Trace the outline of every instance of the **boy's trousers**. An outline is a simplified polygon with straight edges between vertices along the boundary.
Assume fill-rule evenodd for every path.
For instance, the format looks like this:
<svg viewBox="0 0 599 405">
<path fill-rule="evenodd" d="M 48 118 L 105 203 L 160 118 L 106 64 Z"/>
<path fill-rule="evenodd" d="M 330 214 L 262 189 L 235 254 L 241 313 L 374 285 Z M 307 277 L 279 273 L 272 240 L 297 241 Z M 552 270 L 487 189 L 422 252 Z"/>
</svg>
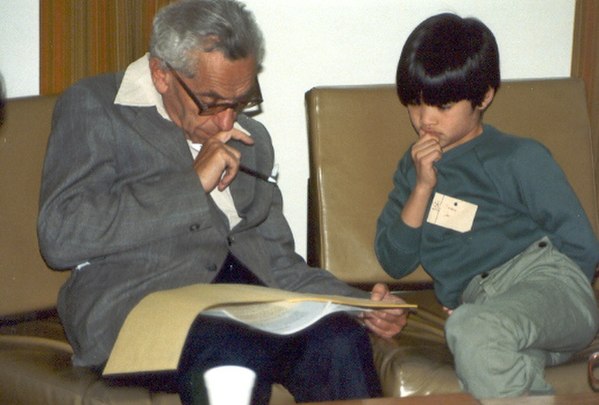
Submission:
<svg viewBox="0 0 599 405">
<path fill-rule="evenodd" d="M 477 276 L 468 285 L 462 296 L 463 304 L 454 310 L 446 324 L 446 336 L 448 345 L 454 356 L 456 372 L 465 390 L 480 398 L 487 398 L 552 393 L 552 387 L 544 380 L 544 367 L 559 364 L 570 358 L 572 354 L 588 345 L 595 336 L 598 326 L 597 307 L 592 288 L 584 274 L 575 263 L 556 249 L 547 238 L 543 238 L 503 265 L 489 272 Z"/>
</svg>

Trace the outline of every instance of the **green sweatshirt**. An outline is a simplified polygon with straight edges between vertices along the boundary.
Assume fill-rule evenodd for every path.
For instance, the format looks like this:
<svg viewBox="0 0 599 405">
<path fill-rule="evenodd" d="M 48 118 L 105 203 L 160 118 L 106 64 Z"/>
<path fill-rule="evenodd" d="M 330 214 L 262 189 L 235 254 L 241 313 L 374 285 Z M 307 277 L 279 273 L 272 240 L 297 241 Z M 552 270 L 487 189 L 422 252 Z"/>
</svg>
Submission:
<svg viewBox="0 0 599 405">
<path fill-rule="evenodd" d="M 435 192 L 456 199 L 456 207 L 472 204 L 467 211 L 476 210 L 472 220 L 466 220 L 467 229 L 452 229 L 425 221 L 421 228 L 411 228 L 401 220 L 400 213 L 416 183 L 416 174 L 409 150 L 403 157 L 394 176 L 394 187 L 377 223 L 375 250 L 382 267 L 393 277 L 400 278 L 412 272 L 420 263 L 433 279 L 437 297 L 444 306 L 454 308 L 459 305 L 462 292 L 473 277 L 490 270 L 506 262 L 543 236 L 548 236 L 556 248 L 576 262 L 591 281 L 599 259 L 599 244 L 586 215 L 565 176 L 546 148 L 537 141 L 504 134 L 489 125 L 485 125 L 483 133 L 471 141 L 448 151 L 436 165 L 438 179 Z"/>
</svg>

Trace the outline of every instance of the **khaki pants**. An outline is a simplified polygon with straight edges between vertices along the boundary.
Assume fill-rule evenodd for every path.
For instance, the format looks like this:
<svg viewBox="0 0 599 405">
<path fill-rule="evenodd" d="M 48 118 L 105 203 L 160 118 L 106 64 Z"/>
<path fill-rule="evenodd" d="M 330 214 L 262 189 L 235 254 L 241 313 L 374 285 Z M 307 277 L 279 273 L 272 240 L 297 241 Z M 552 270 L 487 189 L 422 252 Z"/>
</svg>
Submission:
<svg viewBox="0 0 599 405">
<path fill-rule="evenodd" d="M 487 398 L 533 394 L 550 394 L 553 388 L 544 380 L 544 366 L 563 363 L 575 352 L 587 346 L 595 336 L 598 326 L 598 312 L 592 288 L 585 276 L 576 264 L 552 246 L 548 238 L 543 238 L 502 266 L 473 278 L 463 294 L 463 304 L 454 310 L 446 324 L 446 336 L 448 345 L 454 356 L 456 371 L 464 389 L 478 398 Z"/>
</svg>

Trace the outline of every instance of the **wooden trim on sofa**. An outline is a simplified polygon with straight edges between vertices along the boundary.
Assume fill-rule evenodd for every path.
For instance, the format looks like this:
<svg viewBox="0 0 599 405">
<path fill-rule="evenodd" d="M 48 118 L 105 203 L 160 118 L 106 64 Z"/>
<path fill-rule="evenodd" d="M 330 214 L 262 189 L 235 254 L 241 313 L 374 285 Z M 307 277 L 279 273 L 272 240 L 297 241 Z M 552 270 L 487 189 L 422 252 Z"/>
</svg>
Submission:
<svg viewBox="0 0 599 405">
<path fill-rule="evenodd" d="M 587 106 L 591 125 L 594 159 L 595 173 L 595 177 L 599 179 L 599 3 L 595 0 L 577 0 L 576 3 L 573 46 L 572 65 L 571 75 L 574 77 L 582 78 L 585 83 L 587 99 Z"/>
</svg>

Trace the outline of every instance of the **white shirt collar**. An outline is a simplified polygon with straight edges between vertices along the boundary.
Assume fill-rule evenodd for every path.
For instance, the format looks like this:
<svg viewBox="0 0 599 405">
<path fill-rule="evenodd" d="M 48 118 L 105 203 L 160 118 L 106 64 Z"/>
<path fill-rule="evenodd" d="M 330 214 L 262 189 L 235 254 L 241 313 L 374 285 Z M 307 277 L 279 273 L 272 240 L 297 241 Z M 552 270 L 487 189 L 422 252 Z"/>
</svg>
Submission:
<svg viewBox="0 0 599 405">
<path fill-rule="evenodd" d="M 130 64 L 126 70 L 121 84 L 115 98 L 114 103 L 120 105 L 142 107 L 150 107 L 154 106 L 162 117 L 170 121 L 169 117 L 164 106 L 161 94 L 157 91 L 152 80 L 149 64 L 149 53 L 146 53 L 144 56 Z"/>
<path fill-rule="evenodd" d="M 114 101 L 115 104 L 140 107 L 150 107 L 155 106 L 159 114 L 164 118 L 171 121 L 166 111 L 161 94 L 156 89 L 152 80 L 149 64 L 149 53 L 146 53 L 143 57 L 131 63 L 127 68 L 120 86 Z M 251 134 L 237 123 L 239 122 L 234 122 L 234 127 L 249 135 Z M 198 144 L 194 144 L 197 151 L 202 147 Z"/>
</svg>

